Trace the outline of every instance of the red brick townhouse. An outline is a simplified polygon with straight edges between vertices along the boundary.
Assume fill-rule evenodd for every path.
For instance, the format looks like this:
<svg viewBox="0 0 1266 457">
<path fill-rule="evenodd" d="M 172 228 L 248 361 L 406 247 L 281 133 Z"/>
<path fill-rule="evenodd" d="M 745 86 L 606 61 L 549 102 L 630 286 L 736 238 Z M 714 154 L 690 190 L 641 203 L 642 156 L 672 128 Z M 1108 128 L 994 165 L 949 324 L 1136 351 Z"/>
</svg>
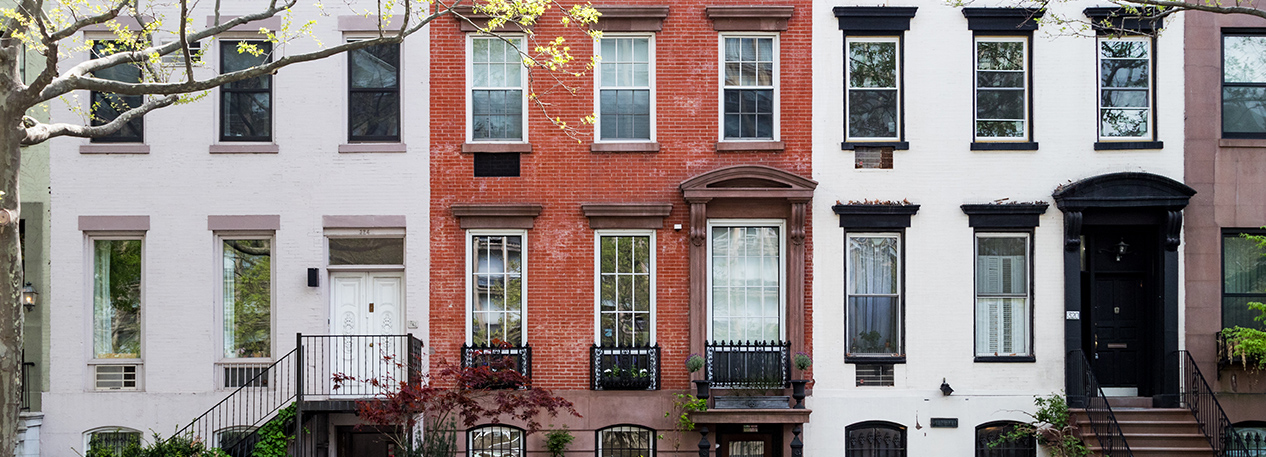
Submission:
<svg viewBox="0 0 1266 457">
<path fill-rule="evenodd" d="M 809 378 L 792 364 L 795 352 L 811 353 L 809 205 L 816 183 L 810 179 L 810 1 L 763 3 L 636 1 L 599 6 L 603 35 L 598 41 L 567 31 L 573 54 L 584 60 L 594 51 L 603 57 L 594 72 L 565 81 L 577 88 L 575 96 L 548 95 L 549 115 L 573 121 L 593 112 L 597 125 L 584 127 L 580 142 L 561 133 L 529 98 L 528 77 L 546 78 L 542 71 L 525 69 L 512 46 L 525 46 L 526 36 L 508 31 L 497 37 L 479 34 L 471 24 L 446 19 L 432 24 L 431 99 L 431 202 L 430 343 L 432 363 L 476 363 L 489 345 L 504 342 L 511 347 L 493 350 L 513 359 L 532 380 L 574 402 L 582 418 L 555 418 L 552 426 L 566 425 L 576 438 L 569 455 L 699 455 L 700 434 L 678 435 L 669 417 L 677 393 L 696 392 L 691 380 L 710 381 L 712 402 L 708 410 L 694 415 L 714 456 L 798 455 L 800 425 L 808 420 L 810 410 L 796 407 L 791 380 Z M 543 449 L 543 438 L 509 423 L 477 425 L 465 432 L 465 455 L 519 455 Z M 553 18 L 543 18 L 534 31 L 541 38 L 564 35 Z M 697 372 L 688 372 L 684 363 L 691 353 L 703 355 L 707 364 Z"/>
</svg>

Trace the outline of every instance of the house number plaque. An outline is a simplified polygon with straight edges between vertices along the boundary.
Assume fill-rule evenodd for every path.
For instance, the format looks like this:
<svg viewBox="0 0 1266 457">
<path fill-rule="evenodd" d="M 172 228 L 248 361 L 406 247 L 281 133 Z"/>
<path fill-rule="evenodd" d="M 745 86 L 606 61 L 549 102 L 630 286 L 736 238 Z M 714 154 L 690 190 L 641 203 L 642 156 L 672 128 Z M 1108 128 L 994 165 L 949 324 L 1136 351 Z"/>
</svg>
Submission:
<svg viewBox="0 0 1266 457">
<path fill-rule="evenodd" d="M 1079 320 L 1080 318 L 1080 311 L 1066 311 L 1066 320 Z"/>
<path fill-rule="evenodd" d="M 958 428 L 958 418 L 931 418 L 931 427 L 936 428 Z"/>
</svg>

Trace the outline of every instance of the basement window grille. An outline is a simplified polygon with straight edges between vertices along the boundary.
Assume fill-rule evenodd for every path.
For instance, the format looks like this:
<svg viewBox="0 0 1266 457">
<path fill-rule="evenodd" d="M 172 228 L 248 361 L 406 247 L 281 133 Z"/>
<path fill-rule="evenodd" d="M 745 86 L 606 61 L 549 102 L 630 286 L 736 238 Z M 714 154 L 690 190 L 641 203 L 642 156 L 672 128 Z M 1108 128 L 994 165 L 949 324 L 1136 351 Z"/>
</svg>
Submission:
<svg viewBox="0 0 1266 457">
<path fill-rule="evenodd" d="M 893 169 L 893 147 L 856 147 L 854 150 L 856 169 Z"/>
<path fill-rule="evenodd" d="M 894 386 L 894 365 L 890 364 L 858 364 L 856 367 L 856 386 Z"/>
<path fill-rule="evenodd" d="M 267 364 L 251 365 L 234 364 L 223 366 L 224 374 L 224 388 L 250 387 L 269 387 L 269 374 Z"/>
<path fill-rule="evenodd" d="M 520 153 L 474 153 L 474 177 L 520 177 Z"/>
</svg>

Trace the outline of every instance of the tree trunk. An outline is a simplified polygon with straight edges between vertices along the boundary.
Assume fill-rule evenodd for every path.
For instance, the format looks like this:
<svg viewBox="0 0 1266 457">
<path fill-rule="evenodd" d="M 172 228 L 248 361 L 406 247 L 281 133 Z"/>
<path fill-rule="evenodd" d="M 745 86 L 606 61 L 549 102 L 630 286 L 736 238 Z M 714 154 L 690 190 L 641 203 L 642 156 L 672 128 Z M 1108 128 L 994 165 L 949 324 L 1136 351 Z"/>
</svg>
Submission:
<svg viewBox="0 0 1266 457">
<path fill-rule="evenodd" d="M 19 204 L 18 181 L 21 154 L 20 141 L 26 136 L 22 124 L 22 117 L 25 113 L 24 107 L 14 106 L 10 91 L 0 86 L 0 171 L 0 190 L 5 193 L 0 198 L 0 209 L 7 210 L 12 217 L 5 223 L 0 223 L 0 397 L 3 401 L 3 410 L 0 414 L 0 456 L 14 456 L 20 417 L 21 393 L 21 370 L 23 343 L 24 313 L 20 301 L 23 278 L 21 252 L 19 244 Z M 17 75 L 16 58 L 0 59 L 0 75 Z M 10 46 L 2 51 L 16 55 L 14 48 Z"/>
</svg>

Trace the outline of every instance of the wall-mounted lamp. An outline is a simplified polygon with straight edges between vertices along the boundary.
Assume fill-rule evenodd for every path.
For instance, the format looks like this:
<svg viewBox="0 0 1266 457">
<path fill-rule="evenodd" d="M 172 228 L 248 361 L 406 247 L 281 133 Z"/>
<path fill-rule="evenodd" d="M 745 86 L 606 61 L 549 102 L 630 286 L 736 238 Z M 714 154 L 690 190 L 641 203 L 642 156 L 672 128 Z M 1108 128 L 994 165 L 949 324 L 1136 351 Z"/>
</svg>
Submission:
<svg viewBox="0 0 1266 457">
<path fill-rule="evenodd" d="M 941 393 L 945 396 L 950 396 L 953 392 L 952 387 L 947 383 L 946 378 L 943 378 L 943 382 L 940 386 Z"/>
<path fill-rule="evenodd" d="M 1128 254 L 1133 254 L 1129 250 L 1130 245 L 1128 244 L 1122 239 L 1116 246 L 1117 248 L 1115 261 L 1120 262 L 1124 256 Z"/>
<path fill-rule="evenodd" d="M 307 268 L 307 285 L 310 287 L 319 287 L 320 283 L 319 278 L 319 268 Z"/>
<path fill-rule="evenodd" d="M 31 283 L 27 282 L 22 290 L 21 299 L 22 304 L 28 312 L 32 311 L 37 303 L 38 293 Z"/>
</svg>

